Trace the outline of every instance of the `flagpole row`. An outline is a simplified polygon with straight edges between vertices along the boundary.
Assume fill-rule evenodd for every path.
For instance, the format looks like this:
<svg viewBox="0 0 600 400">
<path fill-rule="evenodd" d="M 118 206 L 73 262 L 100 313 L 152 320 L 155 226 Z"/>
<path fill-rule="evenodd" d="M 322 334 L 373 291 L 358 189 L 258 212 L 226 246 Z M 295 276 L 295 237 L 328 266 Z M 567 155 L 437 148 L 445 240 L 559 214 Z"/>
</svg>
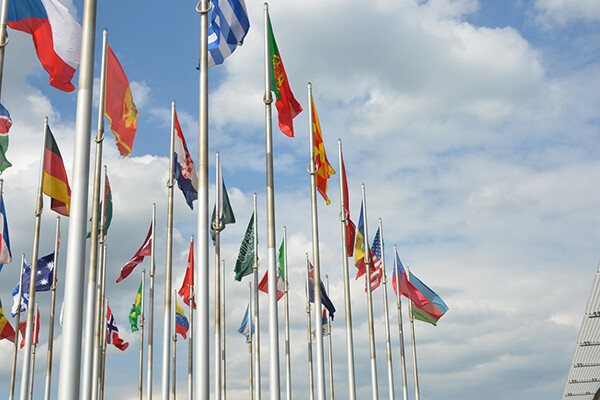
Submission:
<svg viewBox="0 0 600 400">
<path fill-rule="evenodd" d="M 13 354 L 11 374 L 10 388 L 9 393 L 9 400 L 14 400 L 14 393 L 16 377 L 17 358 L 18 350 L 18 343 L 21 309 L 22 299 L 23 273 L 25 260 L 25 256 L 23 253 L 21 259 L 20 275 L 20 279 L 18 295 L 18 302 L 16 318 L 16 324 L 15 337 L 13 349 Z M 0 200 L 2 193 L 2 186 L 4 180 L 0 179 Z"/>
<path fill-rule="evenodd" d="M 385 266 L 384 241 L 383 236 L 382 219 L 379 218 L 380 243 L 382 271 L 383 294 L 384 308 L 384 315 L 386 334 L 386 347 L 387 359 L 388 381 L 389 400 L 395 400 L 394 385 L 393 375 L 392 356 L 390 333 L 388 304 L 387 285 L 387 276 Z"/>
<path fill-rule="evenodd" d="M 311 322 L 311 317 L 310 313 L 311 311 L 309 287 L 309 262 L 308 253 L 306 253 L 306 303 L 307 325 L 307 338 L 308 352 L 307 350 L 308 358 L 308 366 L 309 388 L 309 400 L 314 400 L 313 360 L 312 351 L 312 345 Z"/>
<path fill-rule="evenodd" d="M 407 376 L 405 356 L 405 351 L 403 330 L 402 311 L 401 305 L 400 282 L 399 272 L 397 262 L 398 258 L 397 247 L 398 246 L 394 245 L 394 269 L 395 273 L 394 275 L 396 280 L 397 296 L 398 321 L 399 329 L 399 339 L 400 345 L 401 363 L 403 383 L 403 400 L 408 400 L 407 380 Z"/>
<path fill-rule="evenodd" d="M 51 380 L 53 353 L 54 325 L 56 296 L 57 277 L 58 265 L 58 254 L 60 243 L 60 216 L 57 216 L 56 223 L 55 243 L 54 250 L 54 258 L 53 277 L 51 289 L 52 292 L 51 297 L 50 312 L 48 344 L 47 355 L 45 387 L 45 394 L 44 396 L 45 400 L 50 400 Z"/>
</svg>

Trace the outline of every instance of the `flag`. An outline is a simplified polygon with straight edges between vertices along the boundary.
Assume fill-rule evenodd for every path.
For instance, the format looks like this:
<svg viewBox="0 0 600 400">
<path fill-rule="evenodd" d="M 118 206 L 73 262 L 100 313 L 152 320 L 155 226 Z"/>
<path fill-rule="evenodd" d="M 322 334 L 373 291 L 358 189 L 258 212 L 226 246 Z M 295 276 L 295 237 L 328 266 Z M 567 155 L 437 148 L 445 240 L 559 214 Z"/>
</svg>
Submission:
<svg viewBox="0 0 600 400">
<path fill-rule="evenodd" d="M 356 228 L 354 224 L 350 218 L 349 203 L 349 199 L 347 179 L 346 173 L 345 166 L 342 153 L 341 156 L 341 164 L 342 174 L 344 193 L 344 201 L 346 224 L 347 253 L 348 257 L 352 257 L 353 255 L 355 239 L 356 232 Z"/>
<path fill-rule="evenodd" d="M 107 323 L 106 327 L 107 331 L 106 340 L 108 344 L 112 344 L 120 350 L 124 351 L 128 348 L 129 344 L 119 337 L 118 328 L 110 307 L 111 306 L 107 306 Z"/>
<path fill-rule="evenodd" d="M 55 265 L 55 257 L 54 252 L 38 259 L 36 279 L 36 292 L 48 291 L 51 290 L 53 282 Z M 31 277 L 31 268 L 24 260 L 23 273 L 20 283 L 18 283 L 12 292 L 13 298 L 12 316 L 14 317 L 18 312 L 19 292 L 19 288 L 22 281 L 23 289 L 21 295 L 21 308 L 20 312 L 24 312 L 28 309 L 30 281 Z"/>
<path fill-rule="evenodd" d="M 0 201 L 0 272 L 4 264 L 9 264 L 12 260 L 12 256 L 10 247 L 10 243 L 7 219 L 4 204 L 4 196 L 1 196 Z"/>
<path fill-rule="evenodd" d="M 37 311 L 37 316 L 34 316 L 33 326 L 33 330 L 32 345 L 36 345 L 39 343 L 39 339 L 40 323 L 39 325 L 40 316 L 39 307 Z M 23 348 L 25 344 L 26 328 L 27 321 L 22 321 L 19 325 L 19 331 L 21 332 L 22 338 L 20 344 L 20 348 Z"/>
<path fill-rule="evenodd" d="M 290 137 L 294 137 L 293 126 L 293 118 L 297 116 L 302 110 L 301 106 L 294 97 L 290 87 L 289 83 L 273 33 L 270 18 L 268 16 L 268 36 L 271 83 L 271 90 L 275 93 L 276 99 L 276 106 L 278 110 L 279 127 L 284 134 Z"/>
<path fill-rule="evenodd" d="M 6 317 L 3 313 L 2 304 L 0 300 L 0 340 L 4 339 L 8 339 L 10 341 L 14 343 L 15 337 L 15 333 L 14 329 Z"/>
<path fill-rule="evenodd" d="M 51 209 L 59 214 L 69 217 L 70 208 L 71 190 L 69 184 L 63 160 L 60 151 L 49 127 L 47 127 L 44 168 L 43 185 L 43 193 L 51 197 Z"/>
<path fill-rule="evenodd" d="M 382 248 L 382 242 L 380 239 L 380 230 L 379 227 L 373 241 L 372 248 L 370 249 L 371 261 L 370 275 L 371 279 L 371 290 L 374 290 L 381 284 L 383 275 Z M 365 292 L 367 289 L 365 287 Z"/>
<path fill-rule="evenodd" d="M 277 270 L 277 278 L 276 282 L 277 294 L 277 300 L 279 300 L 283 297 L 284 293 L 285 290 L 283 281 L 279 275 L 279 270 Z M 268 270 L 266 270 L 265 273 L 258 286 L 258 289 L 266 293 L 268 293 Z"/>
<path fill-rule="evenodd" d="M 325 200 L 327 205 L 331 203 L 327 195 L 328 183 L 330 176 L 335 174 L 335 171 L 327 159 L 323 141 L 321 129 L 319 120 L 315 106 L 314 99 L 311 94 L 313 125 L 312 127 L 314 139 L 314 151 L 316 175 L 316 185 L 319 192 Z"/>
<path fill-rule="evenodd" d="M 208 67 L 216 65 L 222 64 L 225 58 L 232 54 L 235 49 L 243 44 L 243 41 L 249 29 L 250 24 L 244 0 L 213 0 L 213 9 L 212 13 L 211 24 L 208 29 L 208 48 L 209 52 L 208 61 Z"/>
<path fill-rule="evenodd" d="M 13 165 L 6 159 L 6 153 L 8 148 L 9 140 L 8 133 L 12 123 L 8 110 L 0 103 L 0 173 Z"/>
<path fill-rule="evenodd" d="M 216 189 L 219 190 L 220 221 L 221 225 L 219 232 L 223 230 L 226 224 L 234 223 L 236 222 L 235 218 L 229 199 L 225 185 L 223 180 L 223 176 L 219 166 L 219 181 Z M 216 232 L 214 227 L 216 216 L 216 204 L 212 211 L 210 230 L 210 234 L 214 244 L 215 238 Z"/>
<path fill-rule="evenodd" d="M 364 257 L 365 253 L 364 248 L 364 229 L 363 208 L 362 201 L 361 203 L 361 210 L 355 237 L 354 254 L 354 261 L 355 265 L 358 269 L 358 272 L 356 278 L 357 279 L 365 273 L 365 262 Z"/>
<path fill-rule="evenodd" d="M 100 208 L 103 204 L 105 205 L 104 212 L 104 234 L 105 236 L 112 220 L 113 209 L 112 194 L 111 187 L 109 181 L 108 176 L 106 176 L 105 189 L 104 202 L 100 202 Z M 85 238 L 90 238 L 92 232 L 88 232 Z M 101 228 L 99 225 L 99 233 Z"/>
<path fill-rule="evenodd" d="M 185 339 L 187 339 L 187 333 L 189 329 L 189 323 L 185 315 L 184 309 L 180 307 L 176 299 L 176 316 L 175 320 L 176 324 L 176 333 L 178 333 Z"/>
<path fill-rule="evenodd" d="M 189 207 L 193 210 L 193 201 L 198 198 L 198 176 L 192 159 L 189 152 L 178 119 L 176 111 L 174 125 L 175 125 L 174 162 L 174 177 L 177 181 L 178 185 L 184 196 Z"/>
<path fill-rule="evenodd" d="M 253 270 L 254 256 L 254 214 L 253 212 L 241 244 L 234 270 L 235 274 L 235 280 L 240 281 L 245 276 L 252 274 Z"/>
<path fill-rule="evenodd" d="M 115 136 L 117 146 L 122 157 L 130 156 L 136 132 L 137 125 L 138 111 L 133 101 L 130 85 L 121 65 L 112 50 L 107 44 L 107 61 L 106 70 L 105 93 L 104 115 L 109 119 L 111 130 Z"/>
<path fill-rule="evenodd" d="M 328 334 L 328 321 L 325 308 L 324 310 L 323 308 L 322 319 L 322 334 L 323 336 L 327 336 Z M 316 337 L 316 329 L 313 329 L 311 332 L 313 339 Z"/>
<path fill-rule="evenodd" d="M 188 259 L 188 263 L 186 271 L 182 285 L 178 293 L 182 298 L 184 303 L 189 306 L 190 304 L 190 297 L 194 295 L 192 289 L 194 285 L 194 242 L 193 237 L 190 244 Z M 193 299 L 193 308 L 196 309 L 195 299 Z"/>
<path fill-rule="evenodd" d="M 138 318 L 141 314 L 141 307 L 143 292 L 143 281 L 141 281 L 136 297 L 134 304 L 133 304 L 129 314 L 129 321 L 131 326 L 132 332 L 138 331 Z"/>
<path fill-rule="evenodd" d="M 135 254 L 122 269 L 119 277 L 116 282 L 118 283 L 128 276 L 132 272 L 134 268 L 144 260 L 145 256 L 151 256 L 152 239 L 152 222 L 150 228 L 146 237 L 142 245 Z"/>
<path fill-rule="evenodd" d="M 285 271 L 285 238 L 283 238 L 278 252 L 279 272 L 279 277 L 281 277 L 282 281 L 285 282 L 285 276 L 286 278 Z"/>
<path fill-rule="evenodd" d="M 321 294 L 321 299 L 322 305 L 326 308 L 330 315 L 332 320 L 334 319 L 334 314 L 336 310 L 326 291 L 323 281 L 320 282 Z M 308 273 L 309 277 L 308 279 L 309 287 L 309 301 L 314 303 L 314 272 L 312 264 L 309 261 L 309 269 Z"/>
<path fill-rule="evenodd" d="M 20 0 L 9 2 L 7 24 L 12 28 L 32 35 L 33 40 L 37 55 L 43 67 L 50 75 L 50 85 L 67 92 L 72 92 L 75 88 L 71 81 L 80 60 L 81 40 L 81 26 L 62 4 L 57 0 Z"/>
<path fill-rule="evenodd" d="M 242 335 L 246 336 L 246 343 L 249 343 L 250 339 L 250 332 L 251 330 L 253 335 L 254 333 L 254 325 L 251 321 L 251 319 L 249 316 L 249 304 L 248 304 L 242 321 L 240 326 L 237 331 Z"/>
</svg>

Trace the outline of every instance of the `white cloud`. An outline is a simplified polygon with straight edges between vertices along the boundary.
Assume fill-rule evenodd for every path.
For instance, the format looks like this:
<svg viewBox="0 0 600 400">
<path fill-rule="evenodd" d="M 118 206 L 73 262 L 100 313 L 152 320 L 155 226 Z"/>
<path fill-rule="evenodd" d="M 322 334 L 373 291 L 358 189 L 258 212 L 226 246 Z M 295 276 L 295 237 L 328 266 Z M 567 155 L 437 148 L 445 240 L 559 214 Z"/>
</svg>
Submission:
<svg viewBox="0 0 600 400">
<path fill-rule="evenodd" d="M 594 22 L 600 20 L 600 5 L 597 1 L 591 0 L 536 0 L 535 7 L 540 13 L 539 20 L 544 23 L 548 24 L 553 22 L 562 25 L 579 21 Z"/>
</svg>

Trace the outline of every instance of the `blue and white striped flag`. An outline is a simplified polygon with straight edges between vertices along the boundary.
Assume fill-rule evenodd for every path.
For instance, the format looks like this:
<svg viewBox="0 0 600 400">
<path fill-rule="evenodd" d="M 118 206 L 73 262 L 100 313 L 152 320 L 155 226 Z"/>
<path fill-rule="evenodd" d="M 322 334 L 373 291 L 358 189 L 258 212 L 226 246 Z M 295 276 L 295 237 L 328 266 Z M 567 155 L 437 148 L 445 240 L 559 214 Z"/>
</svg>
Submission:
<svg viewBox="0 0 600 400">
<path fill-rule="evenodd" d="M 246 337 L 246 343 L 249 343 L 250 330 L 252 330 L 252 335 L 254 332 L 254 325 L 251 321 L 251 316 L 249 316 L 249 303 L 248 305 L 245 312 L 244 317 L 240 326 L 238 329 L 238 332 Z"/>
<path fill-rule="evenodd" d="M 216 65 L 222 64 L 225 58 L 229 56 L 235 50 L 237 46 L 241 46 L 250 26 L 250 24 L 244 0 L 212 0 L 214 6 L 212 13 L 211 24 L 208 29 L 208 46 L 209 52 L 208 67 Z"/>
</svg>

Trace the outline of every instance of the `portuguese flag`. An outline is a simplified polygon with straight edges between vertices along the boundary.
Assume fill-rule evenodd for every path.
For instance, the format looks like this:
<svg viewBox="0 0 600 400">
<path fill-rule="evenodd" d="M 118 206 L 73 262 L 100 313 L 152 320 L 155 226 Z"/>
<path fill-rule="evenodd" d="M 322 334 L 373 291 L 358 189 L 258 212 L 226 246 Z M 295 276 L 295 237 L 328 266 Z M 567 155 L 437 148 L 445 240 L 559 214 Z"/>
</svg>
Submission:
<svg viewBox="0 0 600 400">
<path fill-rule="evenodd" d="M 294 97 L 289 85 L 289 83 L 273 33 L 270 18 L 268 17 L 269 54 L 270 56 L 271 82 L 271 90 L 275 93 L 276 99 L 276 106 L 278 110 L 278 116 L 280 129 L 286 135 L 290 137 L 294 137 L 293 126 L 293 118 L 297 116 L 303 109 Z"/>
</svg>

